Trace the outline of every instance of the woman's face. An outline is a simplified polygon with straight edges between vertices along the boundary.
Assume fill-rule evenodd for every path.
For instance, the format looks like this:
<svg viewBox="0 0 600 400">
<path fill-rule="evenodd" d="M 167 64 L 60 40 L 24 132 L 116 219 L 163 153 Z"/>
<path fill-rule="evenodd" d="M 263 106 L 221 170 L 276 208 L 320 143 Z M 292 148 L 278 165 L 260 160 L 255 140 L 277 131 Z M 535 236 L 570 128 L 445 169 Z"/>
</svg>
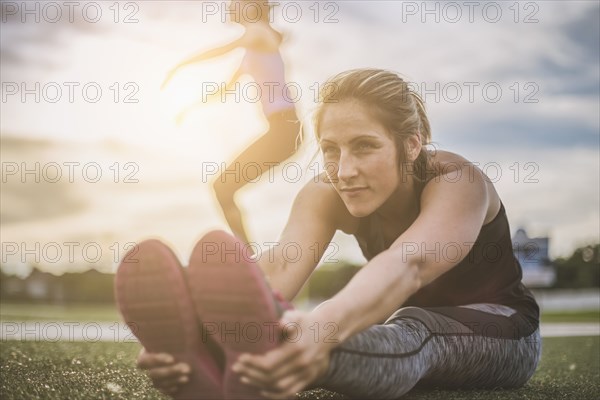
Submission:
<svg viewBox="0 0 600 400">
<path fill-rule="evenodd" d="M 324 160 L 327 174 L 350 213 L 357 217 L 364 217 L 374 212 L 388 200 L 400 185 L 400 175 L 398 167 L 396 147 L 394 141 L 383 125 L 373 118 L 360 102 L 349 100 L 325 105 L 320 124 L 320 145 Z"/>
</svg>

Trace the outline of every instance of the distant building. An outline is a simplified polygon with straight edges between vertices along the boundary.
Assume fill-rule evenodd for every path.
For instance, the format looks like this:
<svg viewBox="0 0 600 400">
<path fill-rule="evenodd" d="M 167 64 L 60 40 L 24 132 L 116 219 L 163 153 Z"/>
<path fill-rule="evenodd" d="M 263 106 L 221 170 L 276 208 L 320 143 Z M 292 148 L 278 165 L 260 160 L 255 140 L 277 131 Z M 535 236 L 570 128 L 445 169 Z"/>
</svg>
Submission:
<svg viewBox="0 0 600 400">
<path fill-rule="evenodd" d="M 46 273 L 34 268 L 32 272 L 25 278 L 20 278 L 16 276 L 2 274 L 0 284 L 0 293 L 2 300 L 29 301 L 33 301 L 59 303 L 63 302 L 65 296 L 63 283 L 59 277 Z"/>
<path fill-rule="evenodd" d="M 556 279 L 556 271 L 549 257 L 549 238 L 545 237 L 533 238 L 528 237 L 524 229 L 518 229 L 512 239 L 514 254 L 519 261 L 523 271 L 523 282 L 526 286 L 536 288 L 551 287 L 554 283 Z"/>
</svg>

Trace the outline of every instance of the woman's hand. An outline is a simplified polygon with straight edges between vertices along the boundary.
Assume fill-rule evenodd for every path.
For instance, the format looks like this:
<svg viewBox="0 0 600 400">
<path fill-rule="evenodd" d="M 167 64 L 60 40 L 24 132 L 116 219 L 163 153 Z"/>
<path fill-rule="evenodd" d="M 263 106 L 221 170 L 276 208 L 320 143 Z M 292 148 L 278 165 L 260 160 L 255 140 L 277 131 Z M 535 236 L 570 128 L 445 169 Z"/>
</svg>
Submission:
<svg viewBox="0 0 600 400">
<path fill-rule="evenodd" d="M 163 90 L 164 90 L 167 85 L 178 71 L 178 67 L 174 67 L 176 68 L 173 68 L 168 72 L 166 77 L 161 85 L 160 89 Z"/>
<path fill-rule="evenodd" d="M 285 399 L 290 398 L 326 373 L 329 366 L 330 351 L 333 347 L 330 341 L 319 339 L 318 324 L 305 312 L 294 310 L 285 313 L 280 321 L 280 325 L 283 330 L 285 339 L 280 346 L 262 355 L 252 354 L 242 354 L 232 369 L 241 375 L 243 383 L 259 387 L 265 397 L 273 399 Z"/>
<path fill-rule="evenodd" d="M 147 353 L 143 347 L 137 359 L 137 364 L 140 369 L 144 370 L 152 381 L 155 388 L 168 395 L 176 393 L 180 385 L 189 381 L 190 366 L 184 363 L 175 363 L 174 359 L 171 355 L 164 353 Z"/>
</svg>

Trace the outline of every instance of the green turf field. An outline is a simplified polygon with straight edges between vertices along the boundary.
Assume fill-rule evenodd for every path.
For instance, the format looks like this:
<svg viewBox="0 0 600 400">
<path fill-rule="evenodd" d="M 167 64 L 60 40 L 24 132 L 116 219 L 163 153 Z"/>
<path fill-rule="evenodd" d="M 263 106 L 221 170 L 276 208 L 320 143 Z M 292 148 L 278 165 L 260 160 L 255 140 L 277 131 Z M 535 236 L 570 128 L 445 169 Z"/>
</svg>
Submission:
<svg viewBox="0 0 600 400">
<path fill-rule="evenodd" d="M 108 305 L 97 305 L 73 304 L 64 306 L 43 304 L 37 305 L 31 303 L 27 304 L 3 303 L 0 306 L 0 319 L 4 321 L 25 321 L 29 320 L 42 321 L 76 321 L 85 322 L 89 321 L 100 322 L 119 321 L 120 317 L 116 307 Z M 541 323 L 568 322 L 600 322 L 600 311 L 595 311 L 555 312 L 542 313 L 541 318 Z"/>
<path fill-rule="evenodd" d="M 59 342 L 55 343 L 3 341 L 0 351 L 1 366 L 0 383 L 0 399 L 164 399 L 161 395 L 151 387 L 148 379 L 134 367 L 134 360 L 140 345 L 133 343 L 111 343 Z M 523 389 L 506 391 L 467 391 L 417 390 L 405 395 L 406 399 L 553 399 L 600 399 L 600 337 L 591 337 L 561 338 L 545 338 L 543 342 L 543 354 L 541 363 L 534 377 Z M 342 399 L 345 397 L 329 392 L 320 390 L 301 393 L 299 399 Z"/>
<path fill-rule="evenodd" d="M 63 306 L 59 305 L 51 304 L 13 303 L 2 303 L 0 306 L 0 319 L 8 321 L 25 321 L 29 320 L 42 321 L 73 321 L 86 322 L 90 321 L 99 322 L 119 321 L 121 319 L 115 306 L 101 304 L 97 305 L 93 304 L 68 304 Z"/>
<path fill-rule="evenodd" d="M 549 323 L 578 322 L 600 322 L 600 311 L 574 311 L 570 312 L 550 312 L 542 313 L 540 317 L 540 323 Z"/>
</svg>

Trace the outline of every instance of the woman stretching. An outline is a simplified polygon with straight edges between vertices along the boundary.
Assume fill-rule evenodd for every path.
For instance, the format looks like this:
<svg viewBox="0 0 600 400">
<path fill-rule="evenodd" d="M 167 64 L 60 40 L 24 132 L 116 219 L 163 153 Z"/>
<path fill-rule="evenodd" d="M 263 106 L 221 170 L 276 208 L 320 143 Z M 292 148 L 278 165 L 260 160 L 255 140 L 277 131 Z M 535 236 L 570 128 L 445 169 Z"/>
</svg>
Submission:
<svg viewBox="0 0 600 400">
<path fill-rule="evenodd" d="M 235 193 L 249 182 L 253 182 L 271 168 L 291 157 L 296 152 L 296 140 L 300 130 L 300 124 L 296 115 L 295 106 L 288 93 L 284 74 L 284 64 L 278 49 L 284 37 L 269 24 L 269 7 L 267 1 L 231 1 L 228 10 L 233 22 L 240 24 L 245 27 L 245 32 L 241 37 L 223 46 L 203 52 L 180 63 L 170 71 L 162 86 L 166 85 L 180 68 L 190 64 L 204 61 L 220 56 L 242 47 L 246 52 L 240 66 L 225 87 L 209 96 L 202 95 L 205 101 L 224 99 L 224 94 L 233 92 L 238 81 L 245 74 L 250 75 L 256 83 L 257 92 L 264 114 L 268 121 L 269 130 L 241 153 L 217 178 L 213 184 L 214 191 L 228 223 L 234 234 L 245 242 L 250 243 L 244 226 L 241 213 L 234 200 Z M 177 118 L 180 122 L 194 106 L 184 110 Z M 251 168 L 245 168 L 251 163 Z"/>
<path fill-rule="evenodd" d="M 359 398 L 393 399 L 403 395 L 417 384 L 447 388 L 518 388 L 531 378 L 540 359 L 539 308 L 531 293 L 521 284 L 522 270 L 513 253 L 506 211 L 492 183 L 478 168 L 457 154 L 440 151 L 433 153 L 423 148 L 430 140 L 430 127 L 422 101 L 397 74 L 373 68 L 343 72 L 329 81 L 314 117 L 315 133 L 328 169 L 325 175 L 305 185 L 295 199 L 290 217 L 275 248 L 251 260 L 236 240 L 219 231 L 208 234 L 194 249 L 185 278 L 178 262 L 161 242 L 144 242 L 139 246 L 137 265 L 124 261 L 117 277 L 119 301 L 126 320 L 136 322 L 138 336 L 145 348 L 138 358 L 138 366 L 146 370 L 156 387 L 179 398 L 287 398 L 304 389 L 321 387 Z M 339 293 L 310 312 L 290 310 L 284 299 L 293 300 L 313 271 L 337 229 L 355 236 L 368 262 Z M 143 294 L 124 296 L 142 279 L 149 291 L 159 286 L 162 292 L 149 300 Z M 148 313 L 126 311 L 130 305 L 148 304 Z M 304 250 L 292 259 L 284 249 L 292 244 Z M 179 301 L 162 314 L 156 304 L 169 304 Z M 177 276 L 166 286 L 164 276 Z M 146 329 L 152 323 L 163 329 Z M 151 330 L 156 337 L 143 336 Z M 280 321 L 274 329 L 271 321 Z M 187 334 L 181 330 L 197 329 Z"/>
</svg>

